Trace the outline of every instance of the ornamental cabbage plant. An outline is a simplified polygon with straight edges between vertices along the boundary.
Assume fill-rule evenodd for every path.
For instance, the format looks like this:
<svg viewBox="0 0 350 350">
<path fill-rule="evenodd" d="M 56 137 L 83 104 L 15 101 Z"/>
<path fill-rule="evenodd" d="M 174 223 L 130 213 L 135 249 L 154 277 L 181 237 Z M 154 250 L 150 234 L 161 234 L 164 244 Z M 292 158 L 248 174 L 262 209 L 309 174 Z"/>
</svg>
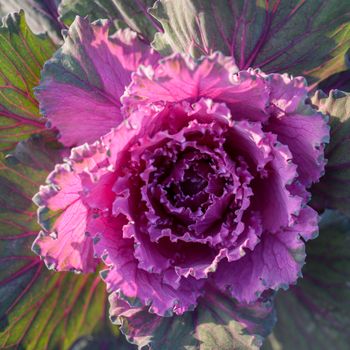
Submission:
<svg viewBox="0 0 350 350">
<path fill-rule="evenodd" d="M 323 66 L 336 73 L 334 63 L 321 49 L 318 56 L 323 58 L 320 67 L 293 45 L 275 53 L 264 64 L 264 49 L 274 32 L 262 33 L 248 56 L 235 36 L 229 37 L 217 18 L 228 3 L 223 0 L 209 6 L 207 1 L 162 1 L 155 2 L 152 10 L 146 1 L 131 5 L 117 0 L 114 18 L 92 21 L 84 17 L 87 3 L 81 0 L 82 9 L 78 11 L 73 2 L 63 1 L 59 8 L 60 18 L 50 12 L 45 13 L 56 27 L 67 27 L 60 42 L 55 31 L 56 52 L 43 64 L 39 84 L 25 95 L 36 100 L 45 123 L 5 114 L 6 118 L 41 129 L 25 133 L 40 135 L 31 138 L 29 152 L 23 152 L 23 141 L 7 157 L 6 167 L 19 177 L 30 174 L 23 166 L 39 169 L 46 179 L 33 197 L 41 229 L 32 233 L 33 266 L 51 270 L 50 276 L 73 276 L 85 278 L 98 271 L 100 275 L 87 290 L 89 297 L 83 307 L 85 315 L 90 307 L 93 319 L 92 294 L 97 287 L 108 294 L 110 319 L 126 336 L 129 342 L 150 349 L 259 349 L 277 321 L 274 303 L 277 291 L 293 285 L 300 300 L 311 296 L 295 289 L 307 256 L 308 241 L 318 237 L 320 213 L 326 226 L 343 225 L 337 232 L 347 231 L 349 226 L 342 215 L 348 215 L 347 204 L 340 204 L 341 192 L 347 189 L 347 130 L 348 94 L 340 92 L 314 93 L 317 83 L 325 76 Z M 174 25 L 186 11 L 216 18 L 217 29 L 229 48 L 225 49 L 210 36 L 210 26 L 198 17 L 186 25 L 198 26 L 198 38 L 185 26 Z M 83 331 L 75 346 L 116 347 L 116 343 L 94 338 L 96 333 Z M 236 32 L 242 18 L 249 22 L 249 4 L 242 8 L 229 4 L 233 18 L 223 20 L 236 23 Z M 274 15 L 289 6 L 282 1 L 282 5 L 266 3 L 267 20 L 273 21 Z M 46 157 L 57 164 L 42 170 L 37 149 L 55 153 Z M 8 18 L 8 29 L 22 18 L 22 13 Z M 242 40 L 256 40 L 244 25 Z M 60 348 L 75 349 L 74 344 L 55 343 Z M 117 18 L 125 21 L 132 29 L 118 26 Z M 323 213 L 327 208 L 340 210 L 343 214 Z M 304 4 L 299 4 L 287 15 L 292 17 Z M 93 301 L 102 306 L 106 299 L 101 296 Z M 286 53 L 292 62 L 278 61 Z M 341 38 L 339 46 L 346 52 L 346 42 Z M 151 46 L 147 38 L 155 32 L 155 39 Z M 18 276 L 6 277 L 4 286 Z M 49 339 L 42 348 L 51 349 Z M 48 10 L 45 0 L 38 3 Z M 277 31 L 287 31 L 279 21 L 280 27 Z M 331 180 L 337 177 L 341 188 Z M 257 7 L 254 20 L 261 15 Z M 22 225 L 21 218 L 12 226 Z M 274 342 L 264 344 L 274 349 Z M 306 69 L 298 70 L 301 61 Z"/>
<path fill-rule="evenodd" d="M 305 103 L 307 96 L 306 83 L 303 78 L 277 74 L 267 75 L 257 70 L 240 71 L 232 58 L 216 53 L 196 61 L 184 55 L 176 54 L 160 60 L 129 31 L 119 31 L 109 40 L 107 36 L 108 26 L 102 23 L 91 26 L 79 17 L 73 25 L 77 32 L 88 34 L 85 59 L 95 66 L 103 83 L 122 104 L 118 109 L 112 101 L 102 106 L 90 98 L 88 107 L 81 96 L 85 92 L 77 86 L 70 90 L 47 74 L 55 63 L 49 61 L 44 69 L 44 78 L 36 94 L 50 123 L 60 131 L 62 143 L 68 146 L 76 144 L 65 163 L 57 165 L 35 199 L 41 210 L 59 211 L 51 230 L 41 232 L 33 247 L 51 269 L 93 272 L 100 258 L 110 268 L 101 272 L 109 291 L 125 301 L 132 300 L 161 316 L 179 314 L 194 308 L 207 286 L 227 291 L 240 302 L 253 303 L 265 290 L 278 288 L 296 281 L 304 260 L 304 242 L 317 234 L 317 213 L 307 205 L 309 197 L 308 187 L 319 179 L 324 169 L 324 145 L 329 135 L 325 117 Z M 109 57 L 110 69 L 98 57 Z M 75 105 L 79 105 L 80 113 L 76 114 Z M 119 85 L 128 86 L 125 93 Z M 103 135 L 114 124 L 115 128 Z"/>
</svg>

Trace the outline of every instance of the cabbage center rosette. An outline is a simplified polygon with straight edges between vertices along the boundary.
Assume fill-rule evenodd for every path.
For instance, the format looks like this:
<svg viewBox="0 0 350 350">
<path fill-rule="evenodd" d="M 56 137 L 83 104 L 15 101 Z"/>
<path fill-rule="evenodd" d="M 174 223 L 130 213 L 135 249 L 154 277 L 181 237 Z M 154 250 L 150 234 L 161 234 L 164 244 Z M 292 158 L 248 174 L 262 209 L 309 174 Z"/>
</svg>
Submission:
<svg viewBox="0 0 350 350">
<path fill-rule="evenodd" d="M 321 177 L 324 169 L 323 149 L 329 133 L 325 118 L 307 103 L 307 88 L 304 79 L 275 74 L 267 75 L 257 70 L 239 71 L 233 60 L 217 53 L 196 61 L 178 54 L 159 60 L 140 61 L 121 100 L 122 120 L 115 121 L 116 127 L 95 142 L 73 148 L 70 156 L 50 174 L 47 185 L 41 187 L 34 201 L 40 206 L 39 215 L 44 228 L 33 244 L 33 250 L 39 254 L 50 268 L 92 273 L 101 259 L 108 268 L 100 273 L 114 298 L 121 299 L 130 307 L 147 307 L 149 311 L 161 316 L 180 314 L 195 307 L 200 296 L 205 295 L 206 288 L 216 288 L 234 297 L 238 302 L 249 303 L 256 301 L 264 291 L 287 286 L 297 280 L 305 259 L 304 242 L 317 234 L 317 213 L 307 205 L 309 198 L 308 188 Z M 49 112 L 47 116 L 56 126 L 69 124 L 57 110 L 60 106 L 51 101 L 53 91 L 60 94 L 60 87 L 51 80 L 43 83 L 39 96 L 42 106 Z M 91 141 L 91 131 L 84 135 L 71 126 L 60 129 L 66 143 Z M 90 108 L 86 113 L 88 118 L 93 118 Z M 44 219 L 54 213 L 56 219 Z"/>
</svg>

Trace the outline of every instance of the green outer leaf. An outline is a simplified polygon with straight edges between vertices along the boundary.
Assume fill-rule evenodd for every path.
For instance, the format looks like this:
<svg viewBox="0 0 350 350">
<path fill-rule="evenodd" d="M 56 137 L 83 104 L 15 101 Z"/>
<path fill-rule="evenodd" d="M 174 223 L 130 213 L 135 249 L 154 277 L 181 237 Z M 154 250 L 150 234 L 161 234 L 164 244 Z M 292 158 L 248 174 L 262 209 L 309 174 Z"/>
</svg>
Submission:
<svg viewBox="0 0 350 350">
<path fill-rule="evenodd" d="M 345 69 L 344 55 L 350 44 L 350 9 L 348 0 L 310 0 L 306 1 L 294 0 L 290 1 L 240 0 L 235 1 L 225 0 L 214 1 L 206 0 L 180 0 L 174 1 L 158 0 L 154 7 L 150 10 L 151 14 L 161 22 L 165 34 L 157 33 L 153 44 L 156 49 L 166 54 L 172 51 L 186 52 L 196 57 L 217 50 L 235 57 L 237 63 L 241 69 L 251 67 L 261 68 L 266 72 L 288 72 L 295 75 L 303 75 L 308 77 L 310 82 L 321 80 L 332 74 Z"/>
<path fill-rule="evenodd" d="M 111 305 L 110 312 L 112 320 L 117 324 L 121 324 L 121 331 L 127 336 L 128 340 L 133 342 L 141 348 L 147 345 L 153 350 L 217 350 L 250 350 L 259 349 L 264 339 L 271 331 L 275 322 L 275 314 L 273 309 L 272 298 L 268 298 L 250 305 L 239 305 L 232 298 L 225 295 L 216 290 L 207 290 L 205 296 L 199 301 L 199 305 L 192 311 L 186 312 L 182 316 L 162 317 L 149 313 L 146 309 L 140 309 L 132 316 L 127 312 L 126 317 L 121 314 L 117 302 L 110 297 Z"/>
<path fill-rule="evenodd" d="M 53 42 L 45 35 L 35 35 L 31 32 L 26 23 L 23 11 L 12 14 L 3 19 L 3 24 L 0 28 L 0 151 L 8 151 L 14 148 L 18 141 L 27 139 L 31 134 L 39 132 L 44 129 L 44 123 L 40 115 L 38 104 L 33 94 L 33 88 L 39 84 L 40 75 L 40 71 L 45 61 L 51 57 L 56 48 Z"/>
<path fill-rule="evenodd" d="M 57 8 L 60 0 L 0 0 L 0 16 L 6 16 L 8 13 L 17 12 L 23 9 L 27 15 L 28 24 L 32 31 L 36 34 L 48 32 L 48 34 L 55 43 L 59 43 L 62 39 L 61 30 L 64 29 L 64 25 L 58 20 L 58 15 Z"/>
<path fill-rule="evenodd" d="M 312 203 L 314 207 L 321 210 L 325 208 L 337 209 L 350 216 L 350 136 L 350 93 L 334 90 L 327 96 L 318 90 L 312 99 L 312 103 L 319 108 L 321 112 L 330 116 L 330 124 L 331 128 L 330 137 L 330 141 L 325 150 L 325 156 L 328 161 L 325 171 L 325 175 L 320 182 L 312 187 L 313 196 Z"/>
<path fill-rule="evenodd" d="M 65 24 L 70 25 L 73 21 L 76 15 L 80 15 L 82 17 L 88 16 L 91 21 L 99 19 L 109 19 L 114 22 L 117 28 L 128 26 L 132 29 L 137 32 L 150 41 L 152 40 L 156 30 L 160 28 L 159 24 L 152 16 L 148 14 L 147 9 L 153 5 L 155 0 L 136 0 L 132 1 L 128 0 L 101 0 L 97 1 L 85 0 L 62 0 L 62 1 L 59 7 L 60 18 Z"/>
<path fill-rule="evenodd" d="M 331 350 L 349 350 L 350 338 L 350 284 L 350 220 L 342 215 L 329 211 L 324 214 L 320 224 L 320 237 L 307 244 L 307 262 L 303 271 L 304 277 L 299 283 L 288 291 L 279 293 L 276 298 L 278 321 L 272 334 L 264 346 L 263 350 Z"/>
<path fill-rule="evenodd" d="M 97 275 L 84 275 L 78 276 L 72 273 L 60 273 L 49 271 L 38 257 L 31 252 L 31 246 L 34 238 L 39 230 L 39 226 L 36 221 L 36 206 L 32 203 L 31 198 L 60 157 L 60 151 L 51 144 L 46 146 L 41 137 L 33 137 L 27 142 L 21 142 L 17 147 L 14 155 L 0 156 L 0 300 L 0 349 L 29 349 L 37 350 L 68 349 L 78 338 L 100 332 L 113 343 L 117 344 L 117 340 L 113 340 L 112 333 L 118 330 L 109 328 L 110 323 L 106 318 L 106 295 L 105 286 Z"/>
</svg>

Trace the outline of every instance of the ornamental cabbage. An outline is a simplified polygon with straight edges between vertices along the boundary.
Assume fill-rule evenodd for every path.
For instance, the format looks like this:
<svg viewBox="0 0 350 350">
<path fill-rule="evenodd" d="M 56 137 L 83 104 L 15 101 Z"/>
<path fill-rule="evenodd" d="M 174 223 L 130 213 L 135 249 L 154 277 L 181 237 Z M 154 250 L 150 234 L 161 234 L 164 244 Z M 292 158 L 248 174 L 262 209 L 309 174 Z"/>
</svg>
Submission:
<svg viewBox="0 0 350 350">
<path fill-rule="evenodd" d="M 33 245 L 33 250 L 42 257 L 48 267 L 60 271 L 93 272 L 101 261 L 108 267 L 101 275 L 114 299 L 129 307 L 143 307 L 160 316 L 178 315 L 195 308 L 200 296 L 204 296 L 207 289 L 215 288 L 234 297 L 239 303 L 252 303 L 268 291 L 286 287 L 298 279 L 305 257 L 305 241 L 316 237 L 318 229 L 318 214 L 308 205 L 310 185 L 318 181 L 324 170 L 324 146 L 329 136 L 327 122 L 322 114 L 313 109 L 308 100 L 308 90 L 304 78 L 278 74 L 265 74 L 257 69 L 239 70 L 233 58 L 217 53 L 195 60 L 181 53 L 162 58 L 142 42 L 129 30 L 121 30 L 108 38 L 108 23 L 101 21 L 92 25 L 79 17 L 71 28 L 62 49 L 45 66 L 41 85 L 36 91 L 42 110 L 51 125 L 59 130 L 62 144 L 72 147 L 70 156 L 51 173 L 35 198 L 43 228 Z M 69 75 L 69 65 L 81 64 L 81 77 Z M 66 71 L 60 75 L 58 57 L 64 62 Z M 54 212 L 56 216 L 46 219 L 46 214 Z"/>
</svg>

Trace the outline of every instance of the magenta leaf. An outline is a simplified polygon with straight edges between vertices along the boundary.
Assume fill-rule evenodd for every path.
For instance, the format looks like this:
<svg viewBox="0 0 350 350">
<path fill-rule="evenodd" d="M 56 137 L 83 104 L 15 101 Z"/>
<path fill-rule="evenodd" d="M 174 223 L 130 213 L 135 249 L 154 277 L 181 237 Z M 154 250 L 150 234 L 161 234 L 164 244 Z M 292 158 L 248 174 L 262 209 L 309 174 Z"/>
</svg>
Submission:
<svg viewBox="0 0 350 350">
<path fill-rule="evenodd" d="M 123 119 L 121 108 L 120 98 L 126 87 L 131 81 L 131 74 L 139 64 L 151 64 L 158 59 L 158 55 L 137 37 L 136 33 L 128 29 L 121 30 L 113 35 L 109 35 L 110 22 L 103 20 L 91 24 L 85 19 L 77 17 L 68 32 L 63 45 L 45 65 L 42 74 L 40 85 L 36 90 L 36 95 L 40 102 L 41 111 L 48 120 L 52 127 L 56 127 L 62 135 L 61 142 L 67 146 L 79 145 L 85 142 L 92 142 L 120 123 Z"/>
<path fill-rule="evenodd" d="M 320 236 L 307 245 L 307 262 L 303 271 L 304 278 L 287 292 L 278 293 L 275 300 L 276 304 L 278 321 L 273 332 L 264 345 L 263 350 L 312 350 L 326 350 L 330 349 L 345 350 L 349 349 L 350 337 L 348 330 L 350 326 L 350 290 L 349 286 L 350 274 L 350 220 L 344 216 L 328 210 L 323 216 L 320 223 Z"/>
<path fill-rule="evenodd" d="M 169 350 L 180 349 L 195 350 L 199 349 L 242 350 L 254 350 L 260 348 L 264 339 L 270 332 L 275 322 L 275 316 L 272 306 L 272 298 L 266 298 L 249 305 L 238 304 L 231 298 L 217 290 L 208 290 L 195 310 L 184 313 L 182 316 L 162 317 L 150 313 L 146 310 L 141 308 L 132 308 L 125 302 L 117 298 L 115 294 L 110 295 L 111 306 L 110 311 L 112 322 L 121 325 L 121 330 L 126 336 L 129 341 L 138 345 L 140 349 L 147 344 L 151 350 Z"/>
<path fill-rule="evenodd" d="M 45 35 L 35 35 L 31 32 L 26 23 L 24 13 L 20 12 L 9 15 L 3 19 L 3 23 L 0 29 L 0 140 L 0 151 L 8 151 L 14 148 L 18 141 L 27 139 L 31 134 L 41 132 L 44 128 L 44 121 L 39 112 L 38 102 L 34 97 L 32 88 L 39 84 L 40 71 L 45 61 L 50 58 L 56 48 L 55 44 Z"/>
<path fill-rule="evenodd" d="M 83 336 L 96 337 L 101 333 L 114 347 L 119 349 L 119 338 L 115 338 L 112 334 L 118 331 L 109 327 L 110 322 L 106 320 L 107 306 L 105 287 L 97 275 L 84 275 L 80 276 L 70 273 L 56 273 L 47 270 L 43 263 L 31 250 L 32 242 L 39 229 L 36 216 L 36 206 L 32 202 L 31 198 L 54 165 L 61 158 L 59 149 L 53 144 L 46 144 L 41 137 L 32 137 L 29 141 L 19 143 L 14 153 L 5 157 L 1 155 L 0 166 L 0 237 L 0 349 L 69 349 L 73 343 Z"/>
<path fill-rule="evenodd" d="M 164 33 L 157 33 L 153 45 L 160 51 L 167 54 L 174 51 L 179 52 L 187 52 L 194 56 L 206 55 L 216 50 L 235 57 L 237 63 L 242 70 L 250 67 L 261 68 L 266 72 L 288 72 L 295 75 L 303 75 L 308 77 L 310 82 L 321 80 L 332 74 L 345 69 L 344 55 L 349 46 L 349 29 L 348 18 L 350 9 L 347 2 L 334 0 L 328 1 L 311 0 L 307 1 L 251 1 L 247 0 L 231 1 L 227 0 L 219 2 L 195 0 L 184 0 L 174 1 L 158 0 L 150 11 L 153 16 L 163 25 Z"/>
</svg>

